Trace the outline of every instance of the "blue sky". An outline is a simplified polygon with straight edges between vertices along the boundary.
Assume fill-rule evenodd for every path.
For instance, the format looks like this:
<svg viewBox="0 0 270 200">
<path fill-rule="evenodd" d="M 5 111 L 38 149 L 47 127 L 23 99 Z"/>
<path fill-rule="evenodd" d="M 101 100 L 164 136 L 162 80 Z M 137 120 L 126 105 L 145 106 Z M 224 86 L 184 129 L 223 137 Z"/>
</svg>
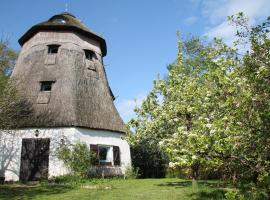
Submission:
<svg viewBox="0 0 270 200">
<path fill-rule="evenodd" d="M 133 116 L 132 110 L 136 104 L 140 104 L 142 100 L 152 87 L 152 83 L 159 73 L 161 77 L 166 73 L 166 66 L 174 61 L 176 54 L 176 31 L 180 30 L 184 36 L 191 34 L 199 36 L 207 36 L 210 38 L 215 36 L 222 37 L 226 42 L 231 43 L 233 39 L 234 29 L 226 21 L 226 16 L 242 11 L 250 18 L 250 23 L 253 24 L 267 17 L 270 13 L 270 7 L 269 0 L 49 0 L 43 1 L 39 0 L 27 0 L 21 1 L 15 0 L 1 1 L 0 24 L 0 36 L 9 38 L 12 47 L 18 50 L 21 49 L 17 42 L 20 36 L 32 26 L 51 17 L 53 15 L 65 11 L 65 5 L 68 4 L 68 11 L 84 22 L 83 23 L 88 27 L 101 35 L 106 39 L 108 48 L 108 53 L 104 60 L 105 66 L 109 80 L 110 85 L 116 97 L 115 103 L 122 117 L 126 121 Z"/>
</svg>

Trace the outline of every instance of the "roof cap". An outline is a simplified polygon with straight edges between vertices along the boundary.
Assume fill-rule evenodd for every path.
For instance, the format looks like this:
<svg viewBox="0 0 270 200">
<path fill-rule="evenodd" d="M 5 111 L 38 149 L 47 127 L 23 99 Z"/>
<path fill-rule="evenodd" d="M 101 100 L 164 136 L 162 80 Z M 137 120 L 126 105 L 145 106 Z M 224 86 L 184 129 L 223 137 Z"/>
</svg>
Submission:
<svg viewBox="0 0 270 200">
<path fill-rule="evenodd" d="M 48 20 L 33 26 L 19 39 L 19 43 L 21 46 L 37 33 L 37 32 L 42 31 L 63 31 L 63 30 L 67 31 L 76 32 L 81 34 L 89 38 L 96 40 L 100 43 L 102 54 L 102 56 L 106 56 L 107 52 L 106 42 L 102 37 L 91 30 L 87 27 L 72 14 L 67 12 L 64 12 L 53 16 Z M 61 22 L 55 22 L 54 19 L 59 17 L 64 19 L 63 20 L 61 24 Z"/>
</svg>

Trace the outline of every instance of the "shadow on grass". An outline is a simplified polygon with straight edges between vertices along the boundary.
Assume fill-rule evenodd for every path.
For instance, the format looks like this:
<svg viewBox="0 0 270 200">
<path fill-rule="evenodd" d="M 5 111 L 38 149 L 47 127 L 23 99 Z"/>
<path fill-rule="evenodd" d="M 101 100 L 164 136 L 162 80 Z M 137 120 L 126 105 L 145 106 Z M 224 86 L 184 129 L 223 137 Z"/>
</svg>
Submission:
<svg viewBox="0 0 270 200">
<path fill-rule="evenodd" d="M 217 188 L 230 188 L 233 186 L 229 183 L 224 181 L 206 181 L 200 180 L 195 182 L 199 185 L 199 187 Z M 166 182 L 168 183 L 157 184 L 157 186 L 170 186 L 174 187 L 179 188 L 189 187 L 192 186 L 192 182 L 191 180 L 183 181 L 179 180 L 181 181 L 173 182 Z"/>
<path fill-rule="evenodd" d="M 191 199 L 204 200 L 208 200 L 212 199 L 215 200 L 224 199 L 226 191 L 226 188 L 230 188 L 233 186 L 229 183 L 224 181 L 217 181 L 215 180 L 211 181 L 206 181 L 202 180 L 198 181 L 195 182 L 195 185 L 192 184 L 194 183 L 190 180 L 185 181 L 179 180 L 180 181 L 172 182 L 168 182 L 161 184 L 156 185 L 159 186 L 165 186 L 177 188 L 185 188 L 190 189 L 191 193 L 190 195 Z"/>
<path fill-rule="evenodd" d="M 233 187 L 231 183 L 224 181 L 211 180 L 209 181 L 198 181 L 198 184 L 201 186 L 203 186 L 211 188 L 231 188 Z"/>
<path fill-rule="evenodd" d="M 177 188 L 183 188 L 192 186 L 192 181 L 179 181 L 175 182 L 170 182 L 159 184 L 156 185 L 158 186 L 171 186 Z"/>
<path fill-rule="evenodd" d="M 207 191 L 202 191 L 194 193 L 191 194 L 192 199 L 201 200 L 220 200 L 224 199 L 225 195 L 225 190 L 219 189 L 213 189 L 215 190 Z"/>
<path fill-rule="evenodd" d="M 0 185 L 0 199 L 3 200 L 10 200 L 14 199 L 25 200 L 32 199 L 39 195 L 52 195 L 56 194 L 63 193 L 70 191 L 74 187 L 67 185 L 43 185 L 37 184 L 33 185 L 19 184 L 7 184 L 5 185 Z"/>
</svg>

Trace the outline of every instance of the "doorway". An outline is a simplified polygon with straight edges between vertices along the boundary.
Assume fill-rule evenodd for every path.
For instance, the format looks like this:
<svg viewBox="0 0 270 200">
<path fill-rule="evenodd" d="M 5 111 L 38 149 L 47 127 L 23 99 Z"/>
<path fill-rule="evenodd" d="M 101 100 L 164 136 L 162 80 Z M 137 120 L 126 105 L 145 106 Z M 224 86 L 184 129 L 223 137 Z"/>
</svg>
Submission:
<svg viewBox="0 0 270 200">
<path fill-rule="evenodd" d="M 20 181 L 34 181 L 48 178 L 49 155 L 50 140 L 49 138 L 26 138 L 22 139 L 21 159 L 20 172 Z"/>
</svg>

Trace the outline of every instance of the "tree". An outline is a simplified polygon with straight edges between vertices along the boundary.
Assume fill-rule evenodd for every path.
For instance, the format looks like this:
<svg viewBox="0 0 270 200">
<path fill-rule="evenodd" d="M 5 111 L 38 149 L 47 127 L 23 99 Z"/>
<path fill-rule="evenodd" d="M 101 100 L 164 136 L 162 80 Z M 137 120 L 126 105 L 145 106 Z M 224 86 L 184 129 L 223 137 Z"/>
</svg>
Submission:
<svg viewBox="0 0 270 200">
<path fill-rule="evenodd" d="M 168 76 L 162 80 L 158 79 L 154 81 L 154 86 L 140 108 L 136 108 L 137 117 L 129 122 L 130 127 L 137 133 L 131 138 L 137 142 L 149 138 L 160 145 L 170 158 L 169 167 L 174 168 L 188 168 L 192 178 L 198 179 L 200 170 L 220 170 L 224 177 L 237 181 L 253 180 L 258 186 L 264 185 L 270 199 L 269 187 L 270 183 L 269 169 L 270 165 L 269 159 L 270 145 L 269 137 L 270 123 L 270 91 L 269 87 L 270 79 L 269 29 L 270 19 L 268 19 L 260 25 L 249 27 L 246 19 L 241 12 L 239 15 L 228 17 L 238 28 L 238 39 L 233 47 L 227 46 L 222 40 L 216 39 L 209 43 L 205 43 L 200 39 L 194 37 L 187 41 L 182 42 L 179 36 L 178 47 L 178 53 L 176 61 L 168 67 Z M 243 42 L 249 43 L 250 49 L 243 55 L 239 54 L 238 46 Z"/>
<path fill-rule="evenodd" d="M 193 38 L 185 43 L 183 48 L 180 39 L 178 44 L 179 52 L 176 62 L 168 67 L 168 75 L 166 79 L 162 80 L 156 80 L 154 84 L 154 88 L 138 113 L 142 117 L 142 113 L 147 113 L 148 119 L 139 121 L 131 121 L 131 125 L 136 128 L 136 135 L 141 129 L 144 136 L 146 128 L 140 129 L 140 126 L 144 127 L 146 123 L 151 128 L 150 133 L 154 129 L 159 130 L 157 132 L 161 132 L 159 137 L 161 146 L 171 159 L 170 167 L 189 167 L 192 171 L 191 175 L 194 179 L 198 178 L 198 171 L 201 165 L 214 166 L 219 165 L 221 161 L 216 158 L 216 151 L 219 152 L 220 145 L 215 143 L 218 134 L 216 128 L 213 124 L 222 125 L 215 119 L 220 119 L 223 114 L 222 108 L 218 113 L 214 108 L 222 104 L 228 95 L 233 94 L 226 94 L 225 88 L 231 87 L 232 92 L 236 92 L 234 86 L 230 85 L 234 73 L 229 73 L 231 66 L 236 64 L 235 51 L 224 44 L 219 40 L 214 40 L 213 43 L 205 45 L 197 38 Z M 159 95 L 162 96 L 163 102 L 157 105 L 155 109 L 145 109 L 144 104 L 150 105 L 150 102 L 156 102 Z M 140 125 L 136 127 L 136 123 Z"/>
<path fill-rule="evenodd" d="M 135 141 L 131 134 L 130 136 L 129 134 L 130 148 L 133 168 L 131 168 L 138 171 L 136 173 L 139 178 L 161 178 L 165 177 L 166 173 L 166 170 L 168 162 L 168 158 L 166 154 L 162 151 L 158 144 L 159 143 L 152 143 L 154 142 L 152 138 L 151 137 L 147 138 L 140 138 L 140 140 L 136 141 Z"/>
<path fill-rule="evenodd" d="M 10 48 L 8 42 L 1 40 L 0 43 L 0 131 L 0 174 L 1 180 L 3 180 L 5 172 L 8 168 L 14 157 L 18 151 L 18 143 L 19 141 L 17 137 L 18 133 L 14 130 L 20 127 L 26 120 L 30 120 L 29 116 L 33 115 L 32 114 L 32 105 L 23 97 L 17 92 L 16 85 L 16 80 L 10 78 L 11 73 L 15 64 L 17 56 L 17 52 Z"/>
<path fill-rule="evenodd" d="M 1 90 L 0 94 L 2 97 L 4 89 L 5 88 L 10 75 L 14 67 L 16 59 L 17 59 L 17 52 L 10 48 L 7 40 L 0 40 L 0 92 Z"/>
<path fill-rule="evenodd" d="M 241 101 L 239 108 L 238 116 L 241 120 L 243 133 L 241 136 L 241 143 L 237 149 L 238 155 L 237 159 L 247 168 L 246 172 L 242 174 L 243 178 L 249 177 L 250 176 L 257 185 L 264 186 L 268 195 L 268 199 L 270 199 L 270 138 L 270 89 L 269 85 L 270 81 L 270 38 L 269 40 L 270 17 L 261 24 L 253 27 L 248 27 L 246 18 L 241 14 L 237 16 L 231 16 L 230 19 L 241 29 L 238 31 L 239 41 L 247 43 L 250 45 L 250 50 L 243 57 L 243 67 L 239 73 L 245 83 L 242 88 L 246 92 Z"/>
<path fill-rule="evenodd" d="M 15 65 L 15 62 L 17 58 L 18 53 L 14 50 L 9 47 L 8 41 L 1 40 L 0 43 L 0 129 L 5 130 L 10 130 L 5 132 L 11 132 L 10 129 L 14 129 L 18 127 L 26 121 L 24 120 L 29 120 L 29 116 L 31 115 L 32 111 L 32 105 L 28 102 L 26 98 L 19 94 L 16 88 L 16 80 L 14 79 L 10 80 L 10 76 Z"/>
</svg>

